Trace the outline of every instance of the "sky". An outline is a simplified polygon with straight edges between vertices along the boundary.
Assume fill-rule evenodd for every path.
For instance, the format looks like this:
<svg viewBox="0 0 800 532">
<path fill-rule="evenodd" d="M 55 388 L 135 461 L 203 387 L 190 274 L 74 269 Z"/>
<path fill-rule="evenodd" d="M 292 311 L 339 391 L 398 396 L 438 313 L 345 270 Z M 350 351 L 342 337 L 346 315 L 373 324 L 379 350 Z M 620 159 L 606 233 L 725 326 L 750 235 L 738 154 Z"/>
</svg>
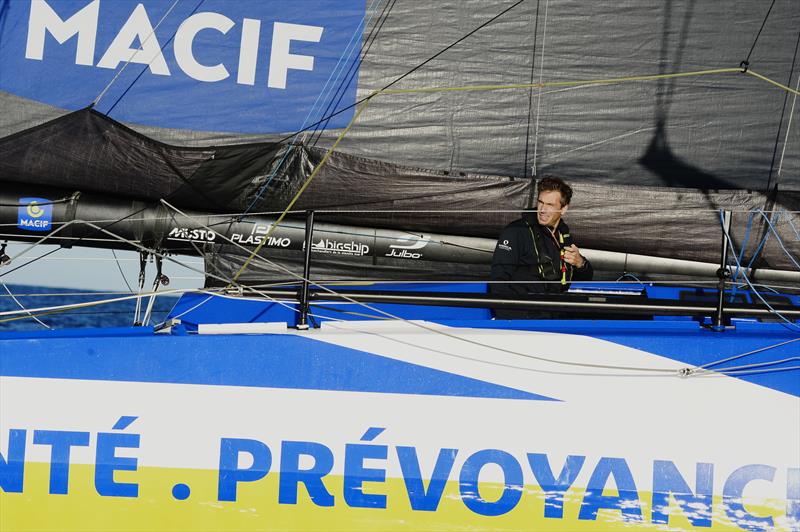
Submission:
<svg viewBox="0 0 800 532">
<path fill-rule="evenodd" d="M 71 249 L 61 249 L 45 257 L 14 271 L 11 270 L 58 247 L 51 245 L 41 245 L 29 250 L 30 244 L 9 242 L 6 252 L 12 259 L 11 263 L 0 267 L 0 282 L 10 285 L 29 285 L 64 288 L 79 290 L 118 291 L 129 291 L 129 287 L 137 291 L 139 268 L 139 257 L 137 252 L 116 250 L 75 247 Z M 164 261 L 162 272 L 170 278 L 170 284 L 164 289 L 189 288 L 203 287 L 203 262 L 200 257 L 176 256 L 173 258 L 201 272 L 193 271 L 169 261 Z M 154 262 L 147 265 L 146 290 L 150 290 L 156 271 Z"/>
</svg>

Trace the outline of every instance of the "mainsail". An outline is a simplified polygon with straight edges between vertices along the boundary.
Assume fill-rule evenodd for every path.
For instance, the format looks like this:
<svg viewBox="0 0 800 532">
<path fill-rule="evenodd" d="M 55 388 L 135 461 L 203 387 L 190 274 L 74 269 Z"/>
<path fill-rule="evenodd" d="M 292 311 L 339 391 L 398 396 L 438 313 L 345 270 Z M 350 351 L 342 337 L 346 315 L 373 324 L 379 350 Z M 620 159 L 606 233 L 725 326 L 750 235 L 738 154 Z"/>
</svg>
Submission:
<svg viewBox="0 0 800 532">
<path fill-rule="evenodd" d="M 367 227 L 388 227 L 423 235 L 430 233 L 491 238 L 531 202 L 536 178 L 555 174 L 575 184 L 575 199 L 568 217 L 582 247 L 714 263 L 719 260 L 720 210 L 733 210 L 732 236 L 742 260 L 760 268 L 795 270 L 800 249 L 800 141 L 798 107 L 800 12 L 789 0 L 766 6 L 750 1 L 723 6 L 693 2 L 625 2 L 614 4 L 554 4 L 544 1 L 402 3 L 394 1 L 284 2 L 45 0 L 0 1 L 0 179 L 8 184 L 55 188 L 67 195 L 77 191 L 142 202 L 120 216 L 162 199 L 179 208 L 232 215 L 235 222 L 248 213 L 317 210 L 322 221 Z M 488 270 L 417 263 L 408 268 L 391 257 L 366 260 L 356 269 L 346 256 L 316 262 L 319 274 L 366 276 L 485 276 Z M 209 269 L 238 272 L 248 253 L 221 245 L 209 253 Z"/>
</svg>

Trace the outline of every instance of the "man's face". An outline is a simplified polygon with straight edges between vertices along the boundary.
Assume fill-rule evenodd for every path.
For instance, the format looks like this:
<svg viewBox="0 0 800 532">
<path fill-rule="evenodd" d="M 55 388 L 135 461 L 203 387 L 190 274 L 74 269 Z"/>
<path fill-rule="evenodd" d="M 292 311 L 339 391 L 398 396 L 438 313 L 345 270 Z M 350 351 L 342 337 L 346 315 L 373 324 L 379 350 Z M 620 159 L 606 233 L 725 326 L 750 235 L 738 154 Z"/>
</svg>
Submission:
<svg viewBox="0 0 800 532">
<path fill-rule="evenodd" d="M 568 206 L 560 204 L 562 200 L 560 191 L 549 190 L 538 193 L 537 210 L 537 217 L 539 224 L 555 228 L 558 224 L 563 214 L 566 213 Z"/>
</svg>

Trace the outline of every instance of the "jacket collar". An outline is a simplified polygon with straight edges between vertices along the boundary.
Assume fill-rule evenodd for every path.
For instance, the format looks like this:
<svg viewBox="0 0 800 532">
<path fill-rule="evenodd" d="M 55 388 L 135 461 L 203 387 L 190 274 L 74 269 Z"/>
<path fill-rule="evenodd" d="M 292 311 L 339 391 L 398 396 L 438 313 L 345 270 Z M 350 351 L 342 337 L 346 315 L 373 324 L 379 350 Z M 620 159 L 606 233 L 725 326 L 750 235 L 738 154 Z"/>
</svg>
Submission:
<svg viewBox="0 0 800 532">
<path fill-rule="evenodd" d="M 522 219 L 532 226 L 538 226 L 545 230 L 545 226 L 541 226 L 538 221 L 537 216 L 537 210 L 531 210 L 529 211 L 523 211 Z M 562 218 L 559 222 L 556 228 L 557 231 L 563 234 L 569 233 L 569 229 L 567 225 Z"/>
</svg>

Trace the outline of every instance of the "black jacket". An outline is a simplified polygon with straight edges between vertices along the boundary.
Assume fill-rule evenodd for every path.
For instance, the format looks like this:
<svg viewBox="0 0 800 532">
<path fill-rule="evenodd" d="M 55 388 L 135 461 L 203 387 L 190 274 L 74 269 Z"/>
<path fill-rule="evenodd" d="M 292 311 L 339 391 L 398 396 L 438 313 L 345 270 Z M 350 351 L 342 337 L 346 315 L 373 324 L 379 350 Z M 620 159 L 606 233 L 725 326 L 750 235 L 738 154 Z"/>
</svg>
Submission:
<svg viewBox="0 0 800 532">
<path fill-rule="evenodd" d="M 582 268 L 576 268 L 562 260 L 560 251 L 574 243 L 567 225 L 561 219 L 554 236 L 547 227 L 539 225 L 535 211 L 523 213 L 522 218 L 511 223 L 500 234 L 492 259 L 491 281 L 532 281 L 528 283 L 515 283 L 511 284 L 495 283 L 490 284 L 490 293 L 497 295 L 524 298 L 528 295 L 535 295 L 565 292 L 569 287 L 571 281 L 590 281 L 593 276 L 593 268 L 587 259 Z M 545 313 L 521 313 L 517 311 L 505 312 L 498 310 L 494 313 L 498 317 L 554 317 Z M 551 281 L 545 283 L 539 281 Z"/>
</svg>

